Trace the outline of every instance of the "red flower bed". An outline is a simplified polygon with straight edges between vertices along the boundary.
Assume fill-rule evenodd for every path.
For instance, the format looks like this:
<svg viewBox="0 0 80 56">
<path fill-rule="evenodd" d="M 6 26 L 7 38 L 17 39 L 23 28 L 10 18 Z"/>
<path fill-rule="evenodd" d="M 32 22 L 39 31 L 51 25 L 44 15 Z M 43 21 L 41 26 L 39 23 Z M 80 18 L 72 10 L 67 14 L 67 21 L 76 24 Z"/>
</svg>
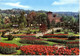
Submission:
<svg viewBox="0 0 80 56">
<path fill-rule="evenodd" d="M 38 39 L 35 37 L 24 37 L 20 39 L 24 40 L 22 39 L 33 40 L 45 40 L 43 39 Z"/>
<path fill-rule="evenodd" d="M 49 38 L 53 38 L 60 39 L 67 40 L 67 38 L 63 38 L 55 37 L 47 37 Z"/>
<path fill-rule="evenodd" d="M 38 45 L 30 45 L 26 46 L 22 46 L 20 49 L 22 52 L 22 54 L 31 55 L 74 55 L 72 54 L 77 55 L 79 55 L 79 48 L 70 48 L 72 49 L 66 48 L 62 48 L 64 47 L 59 48 L 54 46 L 50 46 Z"/>
<path fill-rule="evenodd" d="M 44 36 L 51 35 L 55 35 L 59 36 L 64 35 L 69 35 L 67 34 L 44 34 Z"/>
<path fill-rule="evenodd" d="M 4 43 L 0 42 L 0 46 L 3 47 L 10 47 L 8 48 L 13 47 L 14 48 L 15 46 L 15 48 L 19 47 L 15 44 Z"/>
<path fill-rule="evenodd" d="M 67 44 L 79 44 L 79 41 L 75 42 L 67 42 Z"/>
</svg>

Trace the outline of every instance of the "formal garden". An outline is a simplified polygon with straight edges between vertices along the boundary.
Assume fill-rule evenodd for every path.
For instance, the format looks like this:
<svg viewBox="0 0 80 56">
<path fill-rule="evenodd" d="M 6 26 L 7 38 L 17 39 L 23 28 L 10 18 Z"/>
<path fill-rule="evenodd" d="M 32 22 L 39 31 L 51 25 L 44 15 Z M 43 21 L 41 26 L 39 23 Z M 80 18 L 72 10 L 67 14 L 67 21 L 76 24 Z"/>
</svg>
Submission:
<svg viewBox="0 0 80 56">
<path fill-rule="evenodd" d="M 35 15 L 35 11 L 34 13 L 29 15 L 28 17 L 31 18 L 35 18 L 35 17 L 39 18 L 40 19 L 40 23 L 37 19 L 31 22 L 25 22 L 25 20 L 19 19 L 20 18 L 21 18 L 25 19 L 23 15 L 25 14 L 21 14 L 21 16 L 17 18 L 20 20 L 18 21 L 14 20 L 10 21 L 13 23 L 9 23 L 5 24 L 5 23 L 0 24 L 1 25 L 0 30 L 0 55 L 79 55 L 79 39 L 80 41 L 79 36 L 80 36 L 79 33 L 79 26 L 78 21 L 73 22 L 75 21 L 74 20 L 73 16 L 71 21 L 71 17 L 66 16 L 65 18 L 64 16 L 61 18 L 65 19 L 61 21 L 64 21 L 60 23 L 55 23 L 54 21 L 50 24 L 45 22 L 48 22 L 46 21 L 45 20 L 46 14 L 42 13 L 43 14 L 38 14 L 37 16 Z M 16 24 L 20 24 L 18 25 L 20 26 L 16 27 L 11 26 L 16 23 Z M 31 26 L 30 23 L 33 23 L 34 25 L 35 26 Z M 29 25 L 25 27 L 25 24 L 27 24 Z M 13 18 L 10 19 L 13 19 L 17 17 L 17 16 Z M 34 17 L 29 16 L 31 15 Z M 36 25 L 39 24 L 39 26 Z M 69 20 L 69 24 L 68 22 Z"/>
</svg>

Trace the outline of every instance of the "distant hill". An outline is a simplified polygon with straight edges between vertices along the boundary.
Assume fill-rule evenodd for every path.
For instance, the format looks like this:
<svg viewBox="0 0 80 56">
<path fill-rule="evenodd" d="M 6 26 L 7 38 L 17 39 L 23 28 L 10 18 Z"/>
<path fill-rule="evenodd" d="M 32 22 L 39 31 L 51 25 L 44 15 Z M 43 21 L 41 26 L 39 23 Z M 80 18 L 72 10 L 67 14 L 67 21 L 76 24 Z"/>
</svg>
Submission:
<svg viewBox="0 0 80 56">
<path fill-rule="evenodd" d="M 0 10 L 0 14 L 4 13 L 7 14 L 20 14 L 21 11 L 25 11 L 27 14 L 32 11 L 43 13 L 49 12 L 47 11 L 39 10 L 41 11 L 30 10 L 26 10 L 17 8 L 13 8 L 13 9 L 4 10 Z M 61 16 L 65 15 L 66 16 L 74 16 L 75 18 L 79 18 L 79 13 L 77 12 L 53 12 L 53 14 L 57 14 Z"/>
</svg>

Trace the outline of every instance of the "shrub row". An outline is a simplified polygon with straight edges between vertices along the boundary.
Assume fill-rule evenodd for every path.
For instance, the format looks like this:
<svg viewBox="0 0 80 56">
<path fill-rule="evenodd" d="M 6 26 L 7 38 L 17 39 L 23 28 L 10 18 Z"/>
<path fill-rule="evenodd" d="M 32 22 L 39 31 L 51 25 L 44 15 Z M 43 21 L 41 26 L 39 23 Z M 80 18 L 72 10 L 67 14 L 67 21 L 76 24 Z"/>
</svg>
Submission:
<svg viewBox="0 0 80 56">
<path fill-rule="evenodd" d="M 25 38 L 20 38 L 22 39 L 18 42 L 25 44 L 49 44 L 42 41 L 45 39 L 38 39 L 35 37 L 23 37 Z"/>
<path fill-rule="evenodd" d="M 47 41 L 55 42 L 60 43 L 64 43 L 65 44 L 69 42 L 73 42 L 71 41 L 75 42 L 79 42 L 79 40 L 66 40 L 56 39 L 58 40 L 54 39 L 48 39 Z"/>
<path fill-rule="evenodd" d="M 61 36 L 55 35 L 46 35 L 41 38 L 53 37 L 65 38 L 79 38 L 79 36 L 72 36 L 60 35 Z"/>
</svg>

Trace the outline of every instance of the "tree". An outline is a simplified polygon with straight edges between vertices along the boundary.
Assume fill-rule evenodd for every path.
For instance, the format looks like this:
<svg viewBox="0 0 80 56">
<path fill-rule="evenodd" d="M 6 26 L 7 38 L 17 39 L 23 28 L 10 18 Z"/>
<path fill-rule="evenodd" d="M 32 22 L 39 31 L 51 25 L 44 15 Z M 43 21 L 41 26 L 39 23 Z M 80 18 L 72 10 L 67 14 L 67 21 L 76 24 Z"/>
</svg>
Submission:
<svg viewBox="0 0 80 56">
<path fill-rule="evenodd" d="M 31 22 L 35 20 L 36 18 L 36 12 L 33 11 L 31 12 L 27 15 L 27 21 L 28 27 L 31 23 Z"/>
<path fill-rule="evenodd" d="M 42 23 L 47 24 L 47 15 L 44 13 L 38 13 L 37 16 L 37 20 L 40 24 L 44 24 Z"/>
<path fill-rule="evenodd" d="M 0 14 L 0 23 L 1 25 L 2 18 Z"/>
<path fill-rule="evenodd" d="M 40 31 L 45 32 L 47 28 L 48 27 L 44 24 L 43 24 L 39 27 Z"/>
<path fill-rule="evenodd" d="M 67 28 L 74 25 L 75 21 L 75 18 L 72 16 L 62 16 L 62 22 L 64 23 L 64 27 Z"/>
<path fill-rule="evenodd" d="M 18 23 L 20 27 L 22 25 L 23 27 L 23 23 L 25 28 L 27 23 L 25 16 L 24 17 L 25 12 L 21 12 L 19 19 L 19 22 Z"/>
<path fill-rule="evenodd" d="M 2 18 L 0 14 L 0 28 L 2 28 Z"/>
</svg>

